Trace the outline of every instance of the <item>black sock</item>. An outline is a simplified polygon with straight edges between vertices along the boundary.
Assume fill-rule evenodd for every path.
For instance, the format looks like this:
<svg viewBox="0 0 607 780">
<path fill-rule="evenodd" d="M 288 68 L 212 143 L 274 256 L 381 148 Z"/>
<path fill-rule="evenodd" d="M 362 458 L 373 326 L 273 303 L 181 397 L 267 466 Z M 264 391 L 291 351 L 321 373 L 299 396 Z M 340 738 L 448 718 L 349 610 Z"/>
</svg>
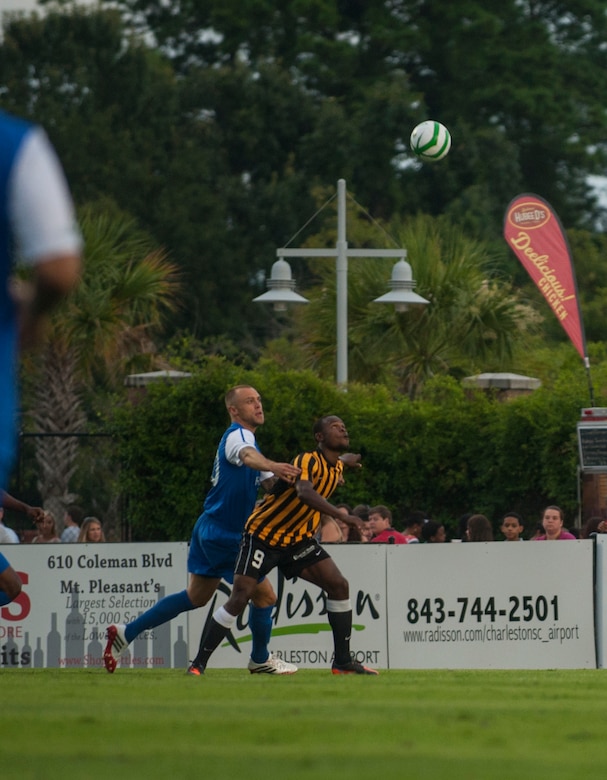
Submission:
<svg viewBox="0 0 607 780">
<path fill-rule="evenodd" d="M 196 657 L 192 663 L 206 669 L 209 658 L 228 633 L 229 629 L 221 625 L 212 617 L 209 623 L 201 638 L 199 649 Z"/>
<path fill-rule="evenodd" d="M 334 641 L 334 662 L 338 665 L 345 665 L 351 661 L 350 646 L 350 638 L 352 627 L 352 610 L 346 611 L 334 612 L 328 611 L 328 620 L 332 629 Z"/>
</svg>

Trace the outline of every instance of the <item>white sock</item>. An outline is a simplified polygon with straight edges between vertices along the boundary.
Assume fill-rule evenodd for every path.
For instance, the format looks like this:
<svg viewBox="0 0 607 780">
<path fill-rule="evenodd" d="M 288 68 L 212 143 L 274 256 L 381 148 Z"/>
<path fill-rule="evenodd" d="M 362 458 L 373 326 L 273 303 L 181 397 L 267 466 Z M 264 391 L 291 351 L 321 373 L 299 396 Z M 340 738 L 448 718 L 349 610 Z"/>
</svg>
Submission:
<svg viewBox="0 0 607 780">
<path fill-rule="evenodd" d="M 223 606 L 220 606 L 213 615 L 213 619 L 220 625 L 228 629 L 232 628 L 236 621 L 236 617 L 227 612 Z"/>
<path fill-rule="evenodd" d="M 339 601 L 327 599 L 326 605 L 329 612 L 346 612 L 352 610 L 351 603 L 350 599 Z"/>
</svg>

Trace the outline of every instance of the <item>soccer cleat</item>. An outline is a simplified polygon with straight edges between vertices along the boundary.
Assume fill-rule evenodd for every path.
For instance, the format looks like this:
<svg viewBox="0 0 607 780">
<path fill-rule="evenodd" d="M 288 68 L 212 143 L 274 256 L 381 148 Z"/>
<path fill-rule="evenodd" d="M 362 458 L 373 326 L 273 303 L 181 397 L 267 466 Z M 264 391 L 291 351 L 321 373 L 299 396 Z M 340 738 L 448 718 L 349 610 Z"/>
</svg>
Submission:
<svg viewBox="0 0 607 780">
<path fill-rule="evenodd" d="M 367 667 L 356 661 L 350 661 L 348 664 L 340 665 L 333 663 L 332 668 L 332 674 L 336 675 L 343 674 L 375 675 L 379 674 L 377 671 L 371 668 Z"/>
<path fill-rule="evenodd" d="M 266 661 L 262 663 L 257 663 L 250 659 L 248 665 L 248 669 L 251 674 L 260 673 L 283 675 L 288 675 L 296 673 L 299 669 L 296 665 L 286 662 L 271 653 Z"/>
<path fill-rule="evenodd" d="M 186 671 L 187 674 L 193 676 L 202 676 L 204 673 L 204 668 L 198 664 L 192 662 L 189 666 Z"/>
<path fill-rule="evenodd" d="M 103 659 L 106 670 L 110 673 L 114 672 L 121 654 L 128 645 L 125 635 L 125 630 L 126 626 L 121 624 L 118 625 L 114 624 L 108 627 L 107 632 L 107 644 L 103 655 Z"/>
</svg>

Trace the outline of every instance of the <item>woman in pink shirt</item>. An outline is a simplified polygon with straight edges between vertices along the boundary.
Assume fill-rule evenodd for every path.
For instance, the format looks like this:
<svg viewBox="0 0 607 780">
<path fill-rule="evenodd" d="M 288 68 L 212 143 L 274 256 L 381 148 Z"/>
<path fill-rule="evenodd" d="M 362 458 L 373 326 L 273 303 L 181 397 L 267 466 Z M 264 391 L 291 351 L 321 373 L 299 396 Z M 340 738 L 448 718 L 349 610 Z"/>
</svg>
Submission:
<svg viewBox="0 0 607 780">
<path fill-rule="evenodd" d="M 563 512 L 558 506 L 548 506 L 544 511 L 542 518 L 542 523 L 545 533 L 536 537 L 535 541 L 566 540 L 576 540 L 575 536 L 567 531 L 564 527 L 564 517 Z"/>
</svg>

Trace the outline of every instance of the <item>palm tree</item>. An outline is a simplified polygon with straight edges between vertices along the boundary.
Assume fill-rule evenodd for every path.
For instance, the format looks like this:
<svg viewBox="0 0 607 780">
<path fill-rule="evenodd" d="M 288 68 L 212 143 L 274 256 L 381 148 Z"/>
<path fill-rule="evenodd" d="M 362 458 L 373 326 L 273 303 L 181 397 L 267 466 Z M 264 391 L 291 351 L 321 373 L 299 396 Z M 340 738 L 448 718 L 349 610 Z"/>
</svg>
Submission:
<svg viewBox="0 0 607 780">
<path fill-rule="evenodd" d="M 398 246 L 406 247 L 417 284 L 416 291 L 431 303 L 399 314 L 389 306 L 374 304 L 372 300 L 385 292 L 389 270 L 385 261 L 373 259 L 350 262 L 348 281 L 348 336 L 350 381 L 395 384 L 413 398 L 427 378 L 435 374 L 450 373 L 459 376 L 482 367 L 488 370 L 509 364 L 516 349 L 533 329 L 540 318 L 499 275 L 485 245 L 465 236 L 463 232 L 446 220 L 421 215 L 392 227 L 391 232 Z M 335 274 L 330 265 L 317 263 L 314 267 L 321 278 L 321 284 L 305 294 L 312 302 L 295 313 L 301 328 L 300 350 L 307 358 L 308 365 L 328 377 L 334 375 L 335 337 Z"/>
<path fill-rule="evenodd" d="M 54 315 L 44 347 L 34 358 L 35 377 L 30 415 L 40 436 L 36 438 L 35 454 L 39 470 L 38 486 L 45 506 L 61 524 L 65 506 L 77 498 L 70 490 L 70 481 L 76 468 L 79 444 L 77 434 L 85 431 L 87 420 L 83 405 L 87 390 L 97 394 L 100 388 L 112 389 L 135 361 L 145 359 L 148 363 L 154 359 L 154 338 L 161 330 L 164 314 L 175 309 L 178 284 L 176 270 L 161 250 L 154 248 L 150 239 L 139 231 L 130 217 L 89 207 L 82 211 L 80 222 L 85 244 L 83 277 L 77 290 Z"/>
</svg>

